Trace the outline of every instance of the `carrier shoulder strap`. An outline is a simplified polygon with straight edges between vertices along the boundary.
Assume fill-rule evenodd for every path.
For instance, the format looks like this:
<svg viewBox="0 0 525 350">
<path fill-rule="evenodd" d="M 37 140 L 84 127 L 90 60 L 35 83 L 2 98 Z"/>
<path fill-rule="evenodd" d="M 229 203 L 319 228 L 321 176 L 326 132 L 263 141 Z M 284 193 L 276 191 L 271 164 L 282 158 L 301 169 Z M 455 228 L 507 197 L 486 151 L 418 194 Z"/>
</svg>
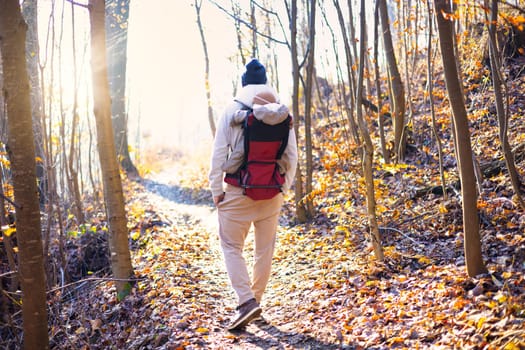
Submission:
<svg viewBox="0 0 525 350">
<path fill-rule="evenodd" d="M 245 119 L 243 123 L 243 127 L 244 141 L 243 139 L 244 145 L 244 154 L 243 167 L 247 165 L 248 160 L 248 156 L 250 140 L 249 133 L 249 124 L 248 120 L 250 116 L 249 114 Z"/>
<path fill-rule="evenodd" d="M 240 104 L 241 104 L 243 110 L 247 110 L 251 111 L 253 108 L 247 105 L 241 101 L 237 99 L 234 99 L 234 101 Z"/>
<path fill-rule="evenodd" d="M 276 156 L 276 159 L 281 159 L 282 156 L 288 144 L 289 132 L 286 132 L 282 141 L 279 149 Z M 291 116 L 289 116 L 285 119 L 284 123 L 289 130 L 290 126 Z"/>
</svg>

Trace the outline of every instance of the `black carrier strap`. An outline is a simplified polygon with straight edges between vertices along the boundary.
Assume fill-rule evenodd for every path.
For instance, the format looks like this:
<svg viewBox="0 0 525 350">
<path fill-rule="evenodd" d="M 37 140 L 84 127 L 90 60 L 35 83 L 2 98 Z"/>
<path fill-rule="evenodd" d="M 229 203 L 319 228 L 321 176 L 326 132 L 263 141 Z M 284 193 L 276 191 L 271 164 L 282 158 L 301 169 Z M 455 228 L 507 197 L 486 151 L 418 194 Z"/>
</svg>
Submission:
<svg viewBox="0 0 525 350">
<path fill-rule="evenodd" d="M 249 114 L 244 120 L 243 125 L 244 141 L 244 157 L 243 162 L 241 168 L 246 166 L 248 160 L 248 156 L 250 140 L 250 129 L 248 125 Z"/>
<path fill-rule="evenodd" d="M 287 132 L 284 137 L 281 143 L 281 145 L 277 153 L 276 158 L 277 159 L 281 159 L 282 156 L 288 144 L 289 132 Z M 291 116 L 288 116 L 285 121 L 288 128 L 290 127 Z"/>
<path fill-rule="evenodd" d="M 251 111 L 253 108 L 245 104 L 239 100 L 235 99 L 234 100 L 234 101 L 240 104 L 241 104 L 242 108 L 240 109 L 244 110 L 248 110 Z"/>
</svg>

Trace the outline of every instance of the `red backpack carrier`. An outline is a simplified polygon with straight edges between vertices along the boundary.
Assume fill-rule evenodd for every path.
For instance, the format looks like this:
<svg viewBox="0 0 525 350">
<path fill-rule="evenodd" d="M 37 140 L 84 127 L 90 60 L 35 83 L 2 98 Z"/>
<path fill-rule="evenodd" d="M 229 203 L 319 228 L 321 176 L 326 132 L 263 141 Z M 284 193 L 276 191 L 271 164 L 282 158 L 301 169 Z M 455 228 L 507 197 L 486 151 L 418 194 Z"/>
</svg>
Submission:
<svg viewBox="0 0 525 350">
<path fill-rule="evenodd" d="M 291 116 L 289 116 L 281 123 L 274 125 L 268 125 L 259 120 L 253 115 L 251 108 L 250 111 L 245 119 L 243 124 L 244 142 L 244 161 L 238 170 L 233 174 L 226 174 L 224 181 L 230 184 L 244 189 L 244 194 L 254 200 L 262 200 L 272 198 L 280 192 L 285 180 L 284 175 L 279 172 L 279 167 L 277 162 L 281 157 L 287 145 L 290 128 Z"/>
</svg>

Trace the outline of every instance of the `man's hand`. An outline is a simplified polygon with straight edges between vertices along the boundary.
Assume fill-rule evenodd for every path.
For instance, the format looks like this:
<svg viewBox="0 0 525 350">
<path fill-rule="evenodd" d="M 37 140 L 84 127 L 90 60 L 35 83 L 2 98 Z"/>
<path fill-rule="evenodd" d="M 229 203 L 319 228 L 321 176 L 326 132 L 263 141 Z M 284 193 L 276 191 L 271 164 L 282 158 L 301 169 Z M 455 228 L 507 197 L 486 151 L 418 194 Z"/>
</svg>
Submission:
<svg viewBox="0 0 525 350">
<path fill-rule="evenodd" d="M 222 193 L 222 194 L 218 196 L 214 196 L 213 199 L 215 206 L 219 206 L 217 205 L 224 200 L 225 194 L 226 193 Z"/>
</svg>

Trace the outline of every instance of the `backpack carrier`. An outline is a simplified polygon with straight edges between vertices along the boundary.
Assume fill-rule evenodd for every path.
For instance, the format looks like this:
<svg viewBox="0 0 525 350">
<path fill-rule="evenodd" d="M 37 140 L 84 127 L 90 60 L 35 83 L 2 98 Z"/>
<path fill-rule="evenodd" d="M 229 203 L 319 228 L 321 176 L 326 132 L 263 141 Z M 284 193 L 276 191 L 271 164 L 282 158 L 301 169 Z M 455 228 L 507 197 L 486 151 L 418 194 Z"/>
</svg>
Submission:
<svg viewBox="0 0 525 350">
<path fill-rule="evenodd" d="M 284 174 L 280 173 L 277 161 L 281 158 L 287 145 L 290 128 L 291 116 L 289 116 L 281 123 L 274 125 L 269 125 L 259 120 L 255 117 L 251 108 L 249 108 L 249 112 L 243 123 L 244 145 L 244 159 L 242 164 L 236 172 L 232 174 L 226 174 L 224 181 L 229 184 L 243 188 L 243 193 L 254 200 L 262 200 L 272 198 L 279 193 L 284 182 Z"/>
</svg>

